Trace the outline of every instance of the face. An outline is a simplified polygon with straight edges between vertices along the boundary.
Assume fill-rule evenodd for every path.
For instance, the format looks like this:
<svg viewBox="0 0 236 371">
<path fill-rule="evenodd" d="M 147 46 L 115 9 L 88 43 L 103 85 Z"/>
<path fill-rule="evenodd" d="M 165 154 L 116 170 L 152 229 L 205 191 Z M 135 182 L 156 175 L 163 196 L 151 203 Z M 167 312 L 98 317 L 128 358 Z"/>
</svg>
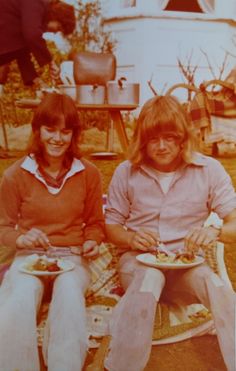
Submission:
<svg viewBox="0 0 236 371">
<path fill-rule="evenodd" d="M 177 138 L 175 133 L 170 132 L 166 132 L 153 138 L 148 141 L 146 148 L 146 153 L 149 159 L 151 160 L 153 167 L 160 171 L 165 172 L 170 172 L 176 170 L 182 161 L 181 156 L 181 141 Z"/>
<path fill-rule="evenodd" d="M 41 142 L 44 148 L 44 154 L 45 156 L 48 160 L 53 159 L 63 159 L 67 150 L 69 147 L 71 143 L 72 137 L 72 130 L 70 129 L 65 128 L 65 127 L 64 123 L 63 123 L 59 125 L 55 127 L 54 127 L 43 125 L 40 128 L 40 136 Z"/>
</svg>

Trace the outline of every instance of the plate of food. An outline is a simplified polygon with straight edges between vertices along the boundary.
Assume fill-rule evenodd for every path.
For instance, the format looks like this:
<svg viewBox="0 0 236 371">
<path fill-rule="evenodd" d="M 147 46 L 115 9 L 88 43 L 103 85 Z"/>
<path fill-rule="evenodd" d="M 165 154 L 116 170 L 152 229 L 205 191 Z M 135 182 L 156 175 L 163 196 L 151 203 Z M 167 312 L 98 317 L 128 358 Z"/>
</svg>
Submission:
<svg viewBox="0 0 236 371">
<path fill-rule="evenodd" d="M 33 255 L 28 256 L 24 261 L 19 267 L 19 271 L 28 274 L 39 276 L 52 276 L 57 275 L 74 269 L 75 265 L 74 263 L 69 260 L 68 260 L 61 258 L 51 258 L 44 255 L 41 256 L 37 254 L 33 254 Z"/>
<path fill-rule="evenodd" d="M 136 256 L 136 259 L 140 262 L 148 266 L 149 266 L 161 269 L 185 269 L 194 267 L 203 263 L 205 259 L 201 256 L 195 255 L 192 253 L 183 253 L 171 254 L 169 255 L 164 252 L 159 251 L 155 254 L 147 253 L 140 254 Z"/>
</svg>

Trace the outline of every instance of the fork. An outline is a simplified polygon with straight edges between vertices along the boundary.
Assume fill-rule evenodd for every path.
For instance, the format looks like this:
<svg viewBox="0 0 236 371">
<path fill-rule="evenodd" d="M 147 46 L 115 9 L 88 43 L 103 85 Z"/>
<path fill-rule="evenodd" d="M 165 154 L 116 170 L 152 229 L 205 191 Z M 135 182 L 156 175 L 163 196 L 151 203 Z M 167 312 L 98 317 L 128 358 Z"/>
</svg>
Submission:
<svg viewBox="0 0 236 371">
<path fill-rule="evenodd" d="M 163 252 L 165 253 L 169 256 L 174 256 L 175 254 L 167 249 L 164 243 L 162 242 L 161 241 L 157 247 L 157 250 L 161 251 L 159 252 Z"/>
<path fill-rule="evenodd" d="M 45 255 L 49 258 L 55 256 L 56 251 L 57 253 L 57 248 L 54 246 L 49 242 L 48 243 L 48 249 L 45 251 Z"/>
</svg>

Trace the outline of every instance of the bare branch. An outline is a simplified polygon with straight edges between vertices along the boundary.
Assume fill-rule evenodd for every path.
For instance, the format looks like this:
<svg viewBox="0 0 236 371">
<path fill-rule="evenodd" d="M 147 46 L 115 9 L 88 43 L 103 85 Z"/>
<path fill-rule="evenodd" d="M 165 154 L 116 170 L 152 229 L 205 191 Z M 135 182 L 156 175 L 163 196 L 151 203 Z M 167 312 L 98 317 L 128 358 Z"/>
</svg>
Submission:
<svg viewBox="0 0 236 371">
<path fill-rule="evenodd" d="M 183 75 L 186 79 L 188 82 L 189 80 L 188 74 L 179 58 L 177 58 L 179 68 Z"/>
<path fill-rule="evenodd" d="M 148 86 L 149 86 L 152 92 L 155 96 L 158 95 L 157 91 L 155 90 L 152 84 L 153 72 L 150 78 L 151 79 L 147 81 Z"/>
<path fill-rule="evenodd" d="M 161 90 L 160 95 L 164 95 L 164 92 L 168 84 L 167 85 L 167 81 L 166 84 L 165 82 Z"/>
<path fill-rule="evenodd" d="M 228 57 L 228 53 L 226 51 L 224 59 L 222 63 L 222 65 L 219 72 L 219 78 L 221 81 L 222 77 L 223 73 L 224 73 Z"/>
<path fill-rule="evenodd" d="M 186 79 L 188 84 L 194 85 L 194 80 L 196 71 L 198 67 L 198 65 L 194 66 L 195 67 L 191 66 L 192 52 L 191 53 L 187 61 L 187 66 L 185 67 L 182 63 L 179 58 L 177 58 L 178 64 L 179 67 L 181 72 Z"/>
<path fill-rule="evenodd" d="M 214 70 L 211 64 L 208 56 L 206 52 L 201 48 L 200 49 L 201 53 L 202 52 L 206 59 L 208 64 L 208 67 L 210 71 L 211 72 L 213 77 L 215 78 L 213 79 L 217 79 L 216 74 L 215 76 Z"/>
<path fill-rule="evenodd" d="M 220 48 L 225 51 L 228 55 L 234 58 L 236 58 L 236 55 L 226 49 L 222 47 Z M 235 43 L 235 45 L 236 45 L 236 44 Z"/>
</svg>

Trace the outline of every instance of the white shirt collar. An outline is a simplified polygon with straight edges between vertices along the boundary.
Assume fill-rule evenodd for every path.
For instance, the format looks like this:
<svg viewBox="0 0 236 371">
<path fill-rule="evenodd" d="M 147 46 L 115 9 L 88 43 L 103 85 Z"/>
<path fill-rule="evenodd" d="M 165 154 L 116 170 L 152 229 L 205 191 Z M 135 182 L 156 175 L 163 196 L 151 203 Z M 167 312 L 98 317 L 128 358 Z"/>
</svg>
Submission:
<svg viewBox="0 0 236 371">
<path fill-rule="evenodd" d="M 39 168 L 38 164 L 35 159 L 34 155 L 30 154 L 32 155 L 27 156 L 21 165 L 21 169 L 22 168 L 27 171 L 34 175 L 36 179 L 37 179 L 45 185 L 48 191 L 52 194 L 57 194 L 60 192 L 64 185 L 67 179 L 71 177 L 77 173 L 85 169 L 85 168 L 82 162 L 78 159 L 74 158 L 70 169 L 65 176 L 61 185 L 60 188 L 55 188 L 48 185 L 47 184 L 44 179 L 40 173 L 38 169 Z"/>
</svg>

